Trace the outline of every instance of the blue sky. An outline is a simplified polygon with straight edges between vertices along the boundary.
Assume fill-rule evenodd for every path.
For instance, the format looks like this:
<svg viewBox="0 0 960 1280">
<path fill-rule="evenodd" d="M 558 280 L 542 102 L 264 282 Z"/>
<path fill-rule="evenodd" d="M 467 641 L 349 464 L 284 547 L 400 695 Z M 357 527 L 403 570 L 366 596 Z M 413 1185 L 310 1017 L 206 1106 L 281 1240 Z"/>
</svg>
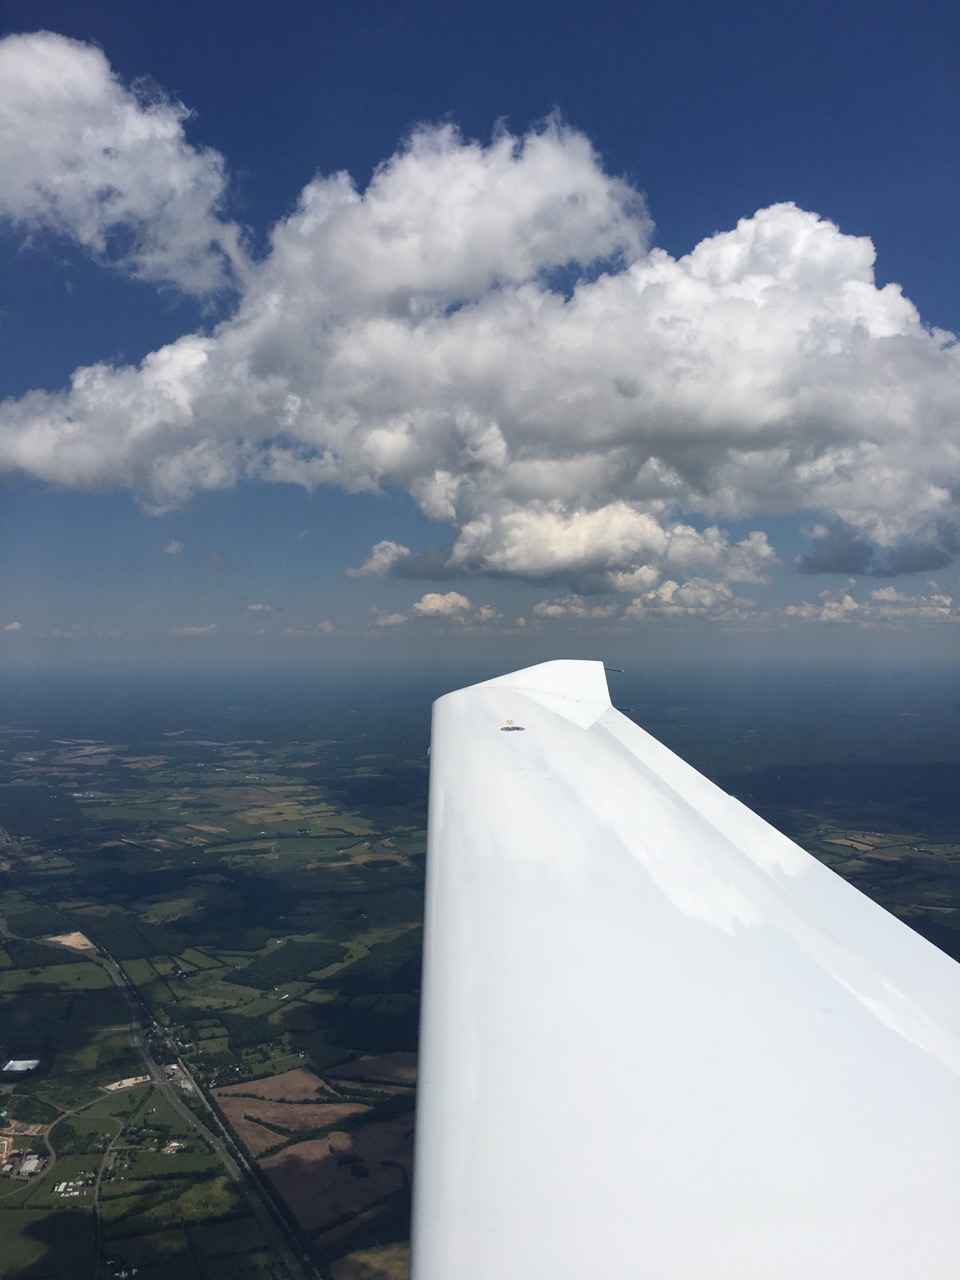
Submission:
<svg viewBox="0 0 960 1280">
<path fill-rule="evenodd" d="M 395 660 L 525 662 L 567 653 L 629 661 L 700 656 L 943 660 L 956 656 L 960 484 L 957 225 L 958 13 L 947 3 L 366 4 L 8 3 L 0 14 L 0 455 L 3 538 L 0 633 L 4 661 L 353 662 Z"/>
</svg>

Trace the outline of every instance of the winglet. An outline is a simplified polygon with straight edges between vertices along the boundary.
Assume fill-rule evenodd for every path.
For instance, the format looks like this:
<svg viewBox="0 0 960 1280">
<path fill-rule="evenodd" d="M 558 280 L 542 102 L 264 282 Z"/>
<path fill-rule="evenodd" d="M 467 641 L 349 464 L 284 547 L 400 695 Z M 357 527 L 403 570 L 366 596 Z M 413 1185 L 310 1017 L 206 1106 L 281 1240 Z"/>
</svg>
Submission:
<svg viewBox="0 0 960 1280">
<path fill-rule="evenodd" d="M 482 683 L 479 687 L 502 687 L 533 694 L 544 694 L 554 697 L 567 698 L 590 705 L 598 716 L 611 705 L 603 662 L 593 660 L 554 660 L 535 665 Z"/>
</svg>

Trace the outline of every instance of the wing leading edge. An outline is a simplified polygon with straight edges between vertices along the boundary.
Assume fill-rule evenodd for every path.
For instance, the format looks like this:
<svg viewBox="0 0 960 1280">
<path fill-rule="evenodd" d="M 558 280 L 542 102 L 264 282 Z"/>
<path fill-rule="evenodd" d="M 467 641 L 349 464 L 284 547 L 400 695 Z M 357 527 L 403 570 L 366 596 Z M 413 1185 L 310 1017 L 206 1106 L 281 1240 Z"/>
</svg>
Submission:
<svg viewBox="0 0 960 1280">
<path fill-rule="evenodd" d="M 561 1280 L 638 1277 L 658 1280 L 953 1280 L 960 1249 L 960 966 L 852 888 L 613 709 L 599 662 L 553 662 L 450 694 L 434 707 L 412 1264 L 413 1280 Z"/>
</svg>

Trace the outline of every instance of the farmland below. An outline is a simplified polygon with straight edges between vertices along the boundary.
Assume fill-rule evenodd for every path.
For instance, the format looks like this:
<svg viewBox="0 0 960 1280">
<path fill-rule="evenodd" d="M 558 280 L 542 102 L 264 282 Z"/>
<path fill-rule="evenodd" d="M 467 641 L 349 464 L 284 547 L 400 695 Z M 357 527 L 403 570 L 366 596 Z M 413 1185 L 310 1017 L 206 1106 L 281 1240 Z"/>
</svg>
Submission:
<svg viewBox="0 0 960 1280">
<path fill-rule="evenodd" d="M 406 1275 L 415 1091 L 430 699 L 442 691 L 425 678 L 402 694 L 387 682 L 253 681 L 176 675 L 127 681 L 71 676 L 69 681 L 0 691 L 0 1066 L 0 1155 L 0 1276 L 23 1280 L 112 1279 L 136 1267 L 138 1280 L 398 1280 Z M 619 696 L 658 737 L 945 950 L 960 958 L 960 756 L 953 702 L 910 685 L 831 695 L 824 704 L 789 686 L 711 684 L 640 680 Z"/>
<path fill-rule="evenodd" d="M 407 741 L 403 729 L 370 742 L 372 709 L 359 720 L 354 707 L 328 698 L 310 737 L 277 743 L 262 737 L 264 714 L 234 709 L 225 732 L 222 704 L 192 705 L 127 716 L 125 738 L 98 736 L 91 716 L 81 736 L 55 711 L 5 722 L 0 780 L 0 910 L 6 942 L 0 956 L 0 1049 L 35 1068 L 1 1077 L 13 1168 L 0 1182 L 1 1274 L 35 1279 L 63 1276 L 65 1256 L 73 1257 L 71 1274 L 110 1277 L 137 1265 L 139 1277 L 283 1277 L 289 1274 L 350 1276 L 354 1252 L 396 1274 L 408 1230 L 417 1030 L 427 767 L 425 734 Z M 286 1266 L 248 1201 L 256 1195 L 289 1249 Z M 235 1159 L 247 1188 L 231 1180 L 213 1145 L 219 1141 Z M 16 1176 L 28 1149 L 46 1162 L 38 1176 Z M 344 798 L 365 787 L 381 803 L 349 806 Z M 141 1080 L 107 1093 L 106 1085 Z"/>
</svg>

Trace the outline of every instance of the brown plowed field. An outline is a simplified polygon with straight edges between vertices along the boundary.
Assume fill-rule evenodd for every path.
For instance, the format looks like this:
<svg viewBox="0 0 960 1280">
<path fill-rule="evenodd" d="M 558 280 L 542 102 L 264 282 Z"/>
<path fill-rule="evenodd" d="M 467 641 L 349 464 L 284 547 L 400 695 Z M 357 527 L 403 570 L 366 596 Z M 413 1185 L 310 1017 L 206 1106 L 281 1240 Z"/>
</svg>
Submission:
<svg viewBox="0 0 960 1280">
<path fill-rule="evenodd" d="M 218 1098 L 239 1094 L 253 1095 L 258 1098 L 271 1099 L 287 1099 L 295 1101 L 312 1101 L 323 1085 L 318 1076 L 306 1068 L 296 1068 L 277 1075 L 229 1086 L 216 1090 Z"/>
<path fill-rule="evenodd" d="M 400 1165 L 409 1177 L 413 1122 L 413 1112 L 393 1122 L 369 1125 L 352 1134 L 333 1132 L 327 1138 L 299 1143 L 261 1161 L 260 1166 L 274 1184 L 304 1229 L 315 1233 L 331 1226 L 346 1213 L 361 1213 L 377 1201 L 402 1187 L 405 1175 L 393 1164 Z M 338 1163 L 344 1156 L 357 1158 L 351 1162 Z M 355 1167 L 364 1170 L 364 1177 L 351 1172 Z M 391 1167 L 384 1167 L 383 1161 L 391 1161 Z"/>
<path fill-rule="evenodd" d="M 305 1130 L 334 1127 L 349 1117 L 369 1112 L 372 1108 L 364 1104 L 341 1103 L 325 1104 L 289 1103 L 241 1097 L 221 1097 L 217 1100 L 233 1127 L 252 1155 L 256 1157 L 264 1150 L 282 1141 L 283 1137 L 270 1129 L 262 1127 L 259 1122 L 277 1126 L 292 1134 Z"/>
<path fill-rule="evenodd" d="M 252 1159 L 258 1159 L 262 1153 L 284 1141 L 283 1137 L 271 1130 L 244 1118 L 242 1112 L 235 1116 L 224 1106 L 224 1110 L 240 1140 Z"/>
</svg>

